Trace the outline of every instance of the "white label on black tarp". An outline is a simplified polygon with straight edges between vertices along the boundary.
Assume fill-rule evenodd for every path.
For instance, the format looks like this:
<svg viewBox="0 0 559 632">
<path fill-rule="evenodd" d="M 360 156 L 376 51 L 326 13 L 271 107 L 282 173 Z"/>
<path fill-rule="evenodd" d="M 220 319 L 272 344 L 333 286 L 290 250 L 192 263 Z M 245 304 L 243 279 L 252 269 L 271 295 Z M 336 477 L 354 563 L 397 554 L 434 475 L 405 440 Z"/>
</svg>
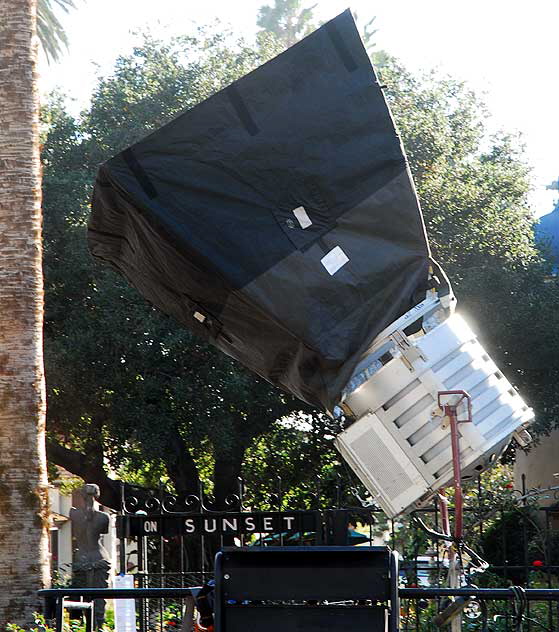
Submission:
<svg viewBox="0 0 559 632">
<path fill-rule="evenodd" d="M 202 323 L 206 320 L 206 316 L 201 313 L 197 311 L 195 312 L 194 313 L 194 318 L 200 322 Z"/>
<path fill-rule="evenodd" d="M 338 246 L 336 246 L 328 253 L 321 259 L 321 262 L 330 275 L 333 275 L 342 267 L 349 261 L 349 259 L 343 250 Z"/>
<path fill-rule="evenodd" d="M 312 225 L 312 222 L 309 217 L 304 207 L 303 206 L 299 206 L 292 211 L 299 223 L 302 229 L 304 229 Z"/>
</svg>

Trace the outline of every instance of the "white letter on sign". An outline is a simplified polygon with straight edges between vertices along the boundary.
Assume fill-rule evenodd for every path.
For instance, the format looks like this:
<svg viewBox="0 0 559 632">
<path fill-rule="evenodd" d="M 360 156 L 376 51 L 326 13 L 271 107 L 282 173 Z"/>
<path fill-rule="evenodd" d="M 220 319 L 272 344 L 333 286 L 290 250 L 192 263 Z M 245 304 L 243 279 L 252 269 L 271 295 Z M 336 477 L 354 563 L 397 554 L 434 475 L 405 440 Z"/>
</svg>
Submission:
<svg viewBox="0 0 559 632">
<path fill-rule="evenodd" d="M 144 532 L 149 533 L 157 533 L 158 530 L 158 526 L 156 521 L 145 521 L 144 524 Z"/>
<path fill-rule="evenodd" d="M 272 523 L 273 518 L 271 517 L 264 517 L 263 520 L 263 530 L 266 532 L 272 531 L 273 528 Z"/>
<path fill-rule="evenodd" d="M 291 529 L 292 522 L 296 519 L 292 516 L 284 516 L 283 519 L 286 523 L 286 529 L 289 530 Z"/>
<path fill-rule="evenodd" d="M 185 520 L 185 525 L 187 534 L 188 533 L 193 533 L 195 530 L 194 520 L 190 518 Z"/>
<path fill-rule="evenodd" d="M 237 530 L 237 518 L 233 518 L 230 520 L 226 518 L 223 518 L 222 523 L 222 529 L 224 532 L 228 529 L 235 531 Z"/>
</svg>

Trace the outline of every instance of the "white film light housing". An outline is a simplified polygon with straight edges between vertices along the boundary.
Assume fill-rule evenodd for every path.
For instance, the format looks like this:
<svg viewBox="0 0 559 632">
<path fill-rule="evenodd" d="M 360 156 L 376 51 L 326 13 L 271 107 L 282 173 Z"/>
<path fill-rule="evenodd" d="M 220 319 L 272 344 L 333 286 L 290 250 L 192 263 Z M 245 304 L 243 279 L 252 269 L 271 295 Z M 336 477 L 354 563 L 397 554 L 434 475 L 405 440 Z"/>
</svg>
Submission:
<svg viewBox="0 0 559 632">
<path fill-rule="evenodd" d="M 437 395 L 440 391 L 463 390 L 471 395 L 473 423 L 459 423 L 461 464 L 463 479 L 471 478 L 490 465 L 514 437 L 523 446 L 530 438 L 524 427 L 533 420 L 533 413 L 488 355 L 462 317 L 449 309 L 448 300 L 444 310 L 439 297 L 433 295 L 411 310 L 379 335 L 348 386 L 343 404 L 347 416 L 357 419 L 335 438 L 336 447 L 389 518 L 413 510 L 427 501 L 436 490 L 451 483 L 453 475 L 450 428 L 437 404 Z M 422 318 L 422 330 L 409 337 L 403 331 Z"/>
</svg>

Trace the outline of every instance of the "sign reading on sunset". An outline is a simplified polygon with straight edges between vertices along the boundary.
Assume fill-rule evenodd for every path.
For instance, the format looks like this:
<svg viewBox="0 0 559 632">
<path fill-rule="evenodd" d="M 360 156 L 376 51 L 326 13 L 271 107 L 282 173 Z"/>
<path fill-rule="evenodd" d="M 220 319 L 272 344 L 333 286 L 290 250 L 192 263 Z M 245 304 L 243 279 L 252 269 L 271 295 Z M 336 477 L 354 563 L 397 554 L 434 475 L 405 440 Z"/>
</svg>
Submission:
<svg viewBox="0 0 559 632">
<path fill-rule="evenodd" d="M 265 513 L 241 513 L 174 515 L 137 515 L 119 516 L 116 521 L 120 537 L 157 536 L 171 537 L 175 536 L 204 535 L 218 534 L 223 535 L 249 535 L 253 533 L 269 533 L 279 534 L 316 530 L 318 521 L 317 514 L 313 512 L 293 512 L 287 513 L 267 512 Z"/>
</svg>

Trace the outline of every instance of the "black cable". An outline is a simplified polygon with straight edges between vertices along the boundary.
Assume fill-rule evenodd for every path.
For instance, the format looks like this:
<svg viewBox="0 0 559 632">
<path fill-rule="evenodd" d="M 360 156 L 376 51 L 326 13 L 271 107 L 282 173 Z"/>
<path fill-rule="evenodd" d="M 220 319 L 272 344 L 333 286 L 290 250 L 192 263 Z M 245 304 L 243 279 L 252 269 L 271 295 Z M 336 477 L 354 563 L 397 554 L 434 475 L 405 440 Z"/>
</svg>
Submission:
<svg viewBox="0 0 559 632">
<path fill-rule="evenodd" d="M 527 599 L 525 589 L 520 586 L 511 586 L 510 589 L 514 596 L 513 605 L 513 615 L 515 623 L 515 632 L 522 632 L 522 626 L 524 618 L 524 613 L 527 606 Z"/>
<path fill-rule="evenodd" d="M 461 544 L 462 549 L 467 553 L 474 565 L 472 569 L 477 572 L 484 572 L 488 567 L 490 565 L 473 550 L 463 542 Z"/>
<path fill-rule="evenodd" d="M 484 600 L 479 600 L 482 618 L 482 631 L 480 632 L 489 632 L 488 621 L 488 611 L 487 602 Z"/>
<path fill-rule="evenodd" d="M 412 520 L 417 523 L 420 528 L 433 538 L 440 539 L 449 542 L 454 542 L 455 538 L 451 535 L 444 534 L 440 532 L 435 531 L 428 527 L 423 521 L 423 520 L 416 515 L 412 515 Z"/>
<path fill-rule="evenodd" d="M 532 623 L 547 632 L 554 632 L 553 630 L 542 624 L 542 623 L 535 619 L 530 617 L 524 616 L 524 621 L 528 621 L 528 622 Z"/>
</svg>

